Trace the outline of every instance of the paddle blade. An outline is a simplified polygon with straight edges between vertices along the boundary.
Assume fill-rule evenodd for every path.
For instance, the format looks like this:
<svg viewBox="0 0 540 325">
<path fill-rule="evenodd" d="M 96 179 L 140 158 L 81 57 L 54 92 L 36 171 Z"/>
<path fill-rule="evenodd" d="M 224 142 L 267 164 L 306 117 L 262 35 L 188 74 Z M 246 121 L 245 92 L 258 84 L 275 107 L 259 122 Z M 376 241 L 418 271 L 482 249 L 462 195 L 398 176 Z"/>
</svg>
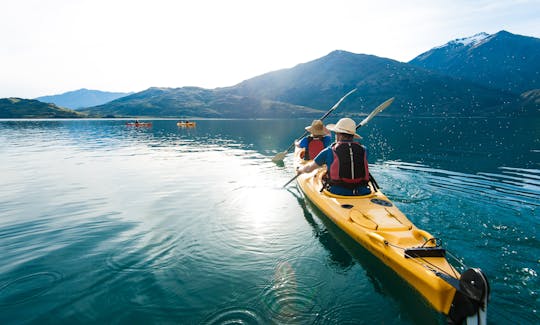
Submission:
<svg viewBox="0 0 540 325">
<path fill-rule="evenodd" d="M 358 124 L 357 129 L 360 127 L 364 126 L 366 124 L 378 114 L 386 108 L 393 102 L 395 98 L 393 97 L 380 104 L 377 108 L 376 108 L 363 120 Z"/>
<path fill-rule="evenodd" d="M 354 88 L 346 94 L 341 98 L 339 100 L 325 115 L 320 119 L 323 120 L 333 111 L 343 102 L 345 98 L 347 98 L 350 94 L 354 93 L 357 89 L 358 88 Z"/>
<path fill-rule="evenodd" d="M 273 162 L 278 162 L 283 161 L 283 160 L 287 154 L 288 153 L 288 149 L 287 151 L 281 152 L 275 155 L 272 159 Z"/>
</svg>

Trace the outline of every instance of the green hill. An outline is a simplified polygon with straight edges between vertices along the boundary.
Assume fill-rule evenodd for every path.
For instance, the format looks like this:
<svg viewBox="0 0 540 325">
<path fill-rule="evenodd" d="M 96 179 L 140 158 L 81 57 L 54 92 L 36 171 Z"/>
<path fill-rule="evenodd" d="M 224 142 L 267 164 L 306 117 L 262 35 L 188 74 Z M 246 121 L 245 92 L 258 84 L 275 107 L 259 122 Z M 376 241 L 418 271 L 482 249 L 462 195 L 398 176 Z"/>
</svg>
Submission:
<svg viewBox="0 0 540 325">
<path fill-rule="evenodd" d="M 321 112 L 308 107 L 254 97 L 238 95 L 226 90 L 211 90 L 194 87 L 185 87 L 183 88 L 150 88 L 144 91 L 127 96 L 102 105 L 83 110 L 82 111 L 90 114 L 106 116 L 148 116 L 171 117 L 203 117 L 226 118 L 270 118 L 312 116 L 320 116 Z"/>
<path fill-rule="evenodd" d="M 0 101 L 0 118 L 79 118 L 86 117 L 86 115 L 75 111 L 59 107 L 53 104 L 44 103 L 37 100 L 14 98 L 2 98 Z"/>
</svg>

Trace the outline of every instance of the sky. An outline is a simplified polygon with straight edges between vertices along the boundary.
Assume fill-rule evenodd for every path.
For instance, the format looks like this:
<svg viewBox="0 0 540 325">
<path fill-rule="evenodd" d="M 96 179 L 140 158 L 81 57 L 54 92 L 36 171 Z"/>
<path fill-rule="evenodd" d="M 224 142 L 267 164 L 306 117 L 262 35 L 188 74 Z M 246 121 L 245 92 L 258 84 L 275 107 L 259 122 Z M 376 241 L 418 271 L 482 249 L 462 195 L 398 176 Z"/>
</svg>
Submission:
<svg viewBox="0 0 540 325">
<path fill-rule="evenodd" d="M 484 32 L 491 34 L 504 30 L 517 34 L 540 38 L 540 0 L 337 0 L 40 0 L 0 0 L 0 98 L 11 97 L 31 98 L 58 94 L 83 88 L 116 92 L 137 92 L 152 87 L 174 87 L 194 86 L 206 88 L 227 87 L 268 72 L 288 68 L 320 58 L 335 50 L 342 50 L 360 54 L 369 54 L 405 62 L 430 49 L 456 39 Z"/>
</svg>

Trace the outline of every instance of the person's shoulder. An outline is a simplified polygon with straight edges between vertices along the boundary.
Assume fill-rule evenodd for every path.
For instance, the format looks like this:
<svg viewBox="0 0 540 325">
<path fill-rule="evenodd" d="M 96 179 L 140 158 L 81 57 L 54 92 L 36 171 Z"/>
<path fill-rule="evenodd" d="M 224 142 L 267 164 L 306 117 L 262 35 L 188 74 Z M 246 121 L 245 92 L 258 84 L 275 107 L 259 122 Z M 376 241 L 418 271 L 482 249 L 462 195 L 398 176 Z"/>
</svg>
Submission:
<svg viewBox="0 0 540 325">
<path fill-rule="evenodd" d="M 331 146 L 328 146 L 326 147 L 320 151 L 319 155 L 327 155 L 332 152 L 332 150 Z"/>
</svg>

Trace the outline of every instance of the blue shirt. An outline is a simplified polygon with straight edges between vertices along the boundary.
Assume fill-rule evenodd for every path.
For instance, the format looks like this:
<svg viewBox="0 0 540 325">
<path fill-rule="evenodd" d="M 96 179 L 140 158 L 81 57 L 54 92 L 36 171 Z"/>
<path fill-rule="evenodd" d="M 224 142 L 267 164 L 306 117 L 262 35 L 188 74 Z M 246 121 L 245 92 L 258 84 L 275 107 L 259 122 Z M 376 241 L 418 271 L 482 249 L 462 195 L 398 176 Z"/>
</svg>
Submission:
<svg viewBox="0 0 540 325">
<path fill-rule="evenodd" d="M 351 189 L 347 188 L 337 185 L 330 185 L 329 191 L 334 194 L 347 196 L 362 195 L 366 195 L 371 193 L 370 189 L 366 186 L 360 186 L 355 189 Z M 333 150 L 331 146 L 329 146 L 324 149 L 314 158 L 314 162 L 318 165 L 321 166 L 325 164 L 327 165 L 327 172 L 329 171 L 330 167 L 334 160 Z M 366 160 L 367 158 L 367 149 L 363 146 L 366 151 Z M 341 142 L 346 142 L 345 140 Z"/>
</svg>

